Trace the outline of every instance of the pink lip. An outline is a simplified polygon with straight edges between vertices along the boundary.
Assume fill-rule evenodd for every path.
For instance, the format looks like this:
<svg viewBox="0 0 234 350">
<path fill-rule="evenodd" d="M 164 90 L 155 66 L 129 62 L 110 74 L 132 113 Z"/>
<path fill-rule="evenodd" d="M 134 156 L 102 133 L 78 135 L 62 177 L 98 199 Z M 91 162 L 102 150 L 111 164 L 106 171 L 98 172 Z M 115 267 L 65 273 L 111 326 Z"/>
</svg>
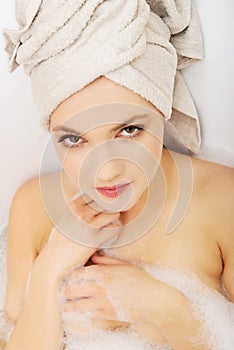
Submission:
<svg viewBox="0 0 234 350">
<path fill-rule="evenodd" d="M 106 187 L 102 187 L 96 188 L 101 194 L 107 197 L 112 198 L 118 197 L 129 185 L 131 183 L 129 183 L 122 185 L 118 186 Z"/>
</svg>

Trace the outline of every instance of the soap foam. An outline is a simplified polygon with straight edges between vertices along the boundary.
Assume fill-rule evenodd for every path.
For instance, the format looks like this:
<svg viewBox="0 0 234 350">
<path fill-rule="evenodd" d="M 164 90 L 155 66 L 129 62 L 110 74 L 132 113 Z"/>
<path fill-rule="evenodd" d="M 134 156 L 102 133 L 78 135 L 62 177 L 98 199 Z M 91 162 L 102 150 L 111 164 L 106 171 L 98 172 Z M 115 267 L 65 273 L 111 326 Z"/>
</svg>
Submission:
<svg viewBox="0 0 234 350">
<path fill-rule="evenodd" d="M 190 304 L 192 312 L 197 319 L 199 319 L 202 325 L 202 332 L 199 340 L 201 344 L 204 343 L 208 344 L 210 350 L 233 350 L 234 346 L 234 304 L 227 300 L 227 298 L 215 290 L 207 287 L 196 275 L 191 272 L 182 270 L 178 268 L 170 266 L 149 265 L 140 263 L 136 263 L 153 277 L 175 288 L 186 296 Z M 121 347 L 125 350 L 146 350 L 151 349 L 160 350 L 171 349 L 171 347 L 165 345 L 153 344 L 139 335 L 131 328 L 123 331 L 118 330 L 114 331 L 104 330 L 93 331 L 86 334 L 81 334 L 75 332 L 71 332 L 67 335 L 66 346 L 67 350 L 74 350 L 79 348 L 83 350 L 110 349 L 115 350 Z M 118 303 L 117 295 L 111 286 L 107 286 L 99 279 L 98 284 L 103 287 L 117 314 L 120 320 L 130 322 L 128 317 Z M 75 321 L 77 314 L 73 313 L 73 321 Z"/>
<path fill-rule="evenodd" d="M 203 325 L 203 336 L 209 343 L 211 350 L 234 350 L 234 304 L 230 302 L 227 298 L 216 291 L 207 287 L 196 275 L 177 269 L 172 266 L 166 267 L 155 265 L 138 264 L 143 268 L 153 277 L 172 286 L 185 295 L 190 302 L 195 314 L 201 321 Z M 85 350 L 110 350 L 115 350 L 119 349 L 130 350 L 172 350 L 171 346 L 166 346 L 153 344 L 143 338 L 130 328 L 122 330 L 118 329 L 114 331 L 101 329 L 97 330 L 91 328 L 93 314 L 89 312 L 78 313 L 76 312 L 62 312 L 62 318 L 66 335 L 64 342 L 66 350 L 76 350 L 80 349 Z M 6 229 L 0 231 L 0 278 L 1 282 L 0 295 L 0 336 L 7 340 L 13 330 L 14 325 L 10 324 L 4 315 L 3 311 L 6 280 L 5 264 L 6 240 Z M 125 316 L 118 303 L 114 299 L 115 294 L 111 287 L 106 290 L 112 300 L 113 305 L 120 317 L 123 320 Z M 71 327 L 71 323 L 78 324 L 93 331 L 82 332 L 78 329 Z M 61 308 L 65 300 L 64 295 L 60 293 L 59 300 Z M 74 285 L 78 282 L 69 280 L 70 285 Z M 111 255 L 111 250 L 107 250 L 107 255 Z M 79 278 L 79 283 L 85 283 L 86 280 L 81 281 Z M 67 283 L 65 279 L 63 283 Z"/>
<path fill-rule="evenodd" d="M 186 296 L 190 302 L 191 307 L 195 316 L 200 320 L 203 326 L 202 333 L 202 337 L 209 345 L 212 350 L 229 350 L 234 349 L 234 303 L 230 302 L 226 297 L 215 290 L 207 287 L 194 273 L 183 271 L 178 268 L 144 265 L 145 270 L 155 278 L 175 288 Z"/>
<path fill-rule="evenodd" d="M 80 334 L 72 335 L 70 334 L 66 342 L 66 350 L 76 350 L 80 349 L 85 350 L 110 350 L 108 349 L 115 350 L 123 349 L 126 350 L 172 350 L 172 348 L 168 346 L 159 345 L 155 345 L 142 339 L 137 333 L 132 330 L 124 331 L 111 331 L 103 330 L 101 331 L 95 331 L 89 334 L 82 335 Z"/>
</svg>

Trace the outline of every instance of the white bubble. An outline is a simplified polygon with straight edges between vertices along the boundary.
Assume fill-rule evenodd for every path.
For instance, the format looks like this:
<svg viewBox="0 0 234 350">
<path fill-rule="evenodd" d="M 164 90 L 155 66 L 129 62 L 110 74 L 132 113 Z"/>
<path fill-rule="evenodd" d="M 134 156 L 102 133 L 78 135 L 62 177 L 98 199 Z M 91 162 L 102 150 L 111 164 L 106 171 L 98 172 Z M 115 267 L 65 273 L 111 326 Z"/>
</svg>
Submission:
<svg viewBox="0 0 234 350">
<path fill-rule="evenodd" d="M 195 316 L 201 321 L 202 327 L 202 331 L 201 338 L 197 341 L 204 341 L 213 350 L 233 350 L 234 346 L 234 304 L 229 301 L 222 295 L 215 290 L 207 287 L 195 274 L 178 268 L 172 265 L 164 266 L 135 263 L 147 271 L 153 277 L 175 288 L 184 294 L 188 299 Z M 96 329 L 93 327 L 91 332 L 83 333 L 78 330 L 71 330 L 67 333 L 66 344 L 66 350 L 75 350 L 80 347 L 83 350 L 109 349 L 116 350 L 121 348 L 125 350 L 147 350 L 151 349 L 160 350 L 173 350 L 170 346 L 157 344 L 153 344 L 135 332 L 133 328 L 112 330 Z M 99 285 L 104 287 L 108 297 L 119 318 L 123 321 L 128 322 L 130 321 L 127 314 L 121 308 L 119 304 L 117 295 L 111 286 L 104 286 L 103 281 L 99 280 Z M 85 313 L 78 316 L 74 313 L 66 316 L 63 321 L 81 322 L 83 326 L 88 325 L 90 330 L 90 322 L 91 314 Z"/>
<path fill-rule="evenodd" d="M 202 336 L 205 342 L 207 342 L 212 350 L 232 350 L 234 347 L 234 304 L 231 302 L 224 296 L 215 290 L 207 287 L 196 275 L 191 272 L 180 269 L 172 266 L 170 267 L 164 267 L 145 265 L 144 267 L 149 274 L 161 281 L 166 283 L 180 291 L 187 297 L 190 302 L 190 304 L 194 311 L 194 315 L 201 321 L 202 327 Z"/>
<path fill-rule="evenodd" d="M 127 350 L 172 350 L 172 348 L 168 346 L 158 345 L 154 345 L 151 343 L 146 341 L 142 338 L 135 332 L 133 330 L 127 331 L 122 330 L 120 331 L 97 331 L 92 334 L 77 334 L 69 337 L 66 342 L 66 350 L 75 350 L 79 349 L 86 350 L 118 350 L 122 349 Z"/>
</svg>

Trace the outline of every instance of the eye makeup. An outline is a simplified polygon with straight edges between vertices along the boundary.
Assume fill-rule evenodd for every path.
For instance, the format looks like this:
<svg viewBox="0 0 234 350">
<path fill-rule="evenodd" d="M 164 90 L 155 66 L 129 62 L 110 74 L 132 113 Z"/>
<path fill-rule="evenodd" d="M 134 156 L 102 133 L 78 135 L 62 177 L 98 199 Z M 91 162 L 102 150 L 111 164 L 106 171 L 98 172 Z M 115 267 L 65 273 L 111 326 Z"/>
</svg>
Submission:
<svg viewBox="0 0 234 350">
<path fill-rule="evenodd" d="M 77 135 L 69 134 L 64 134 L 64 135 L 58 138 L 58 143 L 60 143 L 67 147 L 72 147 L 76 145 L 76 146 L 80 144 L 79 140 L 80 141 L 82 139 L 81 136 Z"/>
<path fill-rule="evenodd" d="M 59 137 L 58 136 L 57 142 L 60 143 L 65 147 L 70 149 L 80 147 L 83 143 L 88 142 L 83 138 L 82 138 L 80 134 L 76 133 L 77 134 L 71 133 L 67 133 L 63 135 Z M 120 130 L 117 134 L 117 137 L 119 134 L 121 138 L 128 139 L 132 139 L 138 137 L 144 129 L 144 125 L 143 124 L 137 125 L 128 125 L 121 129 Z M 81 141 L 83 140 L 84 142 Z"/>
<path fill-rule="evenodd" d="M 87 143 L 89 143 L 88 134 L 89 131 L 97 129 L 100 127 L 106 127 L 106 131 L 104 131 L 107 139 L 111 139 L 116 138 L 123 140 L 128 140 L 128 139 L 137 141 L 137 138 L 143 135 L 143 131 L 153 130 L 155 129 L 154 125 L 155 117 L 149 114 L 145 113 L 140 113 L 127 118 L 122 118 L 120 113 L 116 121 L 112 115 L 112 121 L 107 121 L 108 114 L 103 114 L 103 124 L 100 120 L 102 116 L 98 119 L 95 115 L 95 120 L 92 118 L 85 118 L 77 119 L 72 120 L 65 124 L 56 126 L 53 130 L 53 136 L 56 143 L 71 151 L 77 148 L 82 148 Z M 111 128 L 111 124 L 115 124 Z M 94 141 L 95 139 L 95 131 L 94 133 Z"/>
</svg>

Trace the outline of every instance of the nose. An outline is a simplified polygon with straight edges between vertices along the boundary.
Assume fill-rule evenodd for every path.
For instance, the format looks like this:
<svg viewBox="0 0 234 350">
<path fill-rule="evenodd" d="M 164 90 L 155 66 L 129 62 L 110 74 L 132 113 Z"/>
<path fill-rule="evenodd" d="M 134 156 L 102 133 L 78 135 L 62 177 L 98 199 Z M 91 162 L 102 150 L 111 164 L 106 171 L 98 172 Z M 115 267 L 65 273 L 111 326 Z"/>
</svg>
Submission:
<svg viewBox="0 0 234 350">
<path fill-rule="evenodd" d="M 103 185 L 107 185 L 107 183 L 114 184 L 114 181 L 120 179 L 122 176 L 124 172 L 124 168 L 125 168 L 123 160 L 119 159 L 114 159 L 116 160 L 111 160 L 106 163 L 99 169 L 96 179 L 98 183 Z"/>
</svg>

